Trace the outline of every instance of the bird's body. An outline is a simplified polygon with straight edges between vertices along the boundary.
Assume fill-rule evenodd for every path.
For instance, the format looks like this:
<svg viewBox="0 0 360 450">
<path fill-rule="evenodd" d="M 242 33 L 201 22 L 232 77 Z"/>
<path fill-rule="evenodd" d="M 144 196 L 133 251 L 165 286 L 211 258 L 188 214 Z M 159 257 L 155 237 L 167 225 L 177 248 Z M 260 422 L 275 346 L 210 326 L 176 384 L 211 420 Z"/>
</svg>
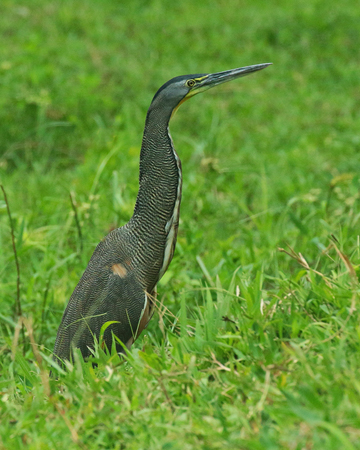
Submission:
<svg viewBox="0 0 360 450">
<path fill-rule="evenodd" d="M 161 87 L 154 97 L 147 114 L 140 158 L 139 190 L 133 216 L 127 224 L 109 233 L 97 246 L 84 273 L 74 291 L 65 310 L 55 343 L 54 356 L 58 361 L 71 359 L 73 348 L 79 348 L 84 358 L 89 356 L 94 345 L 94 337 L 99 338 L 102 327 L 107 322 L 113 322 L 105 330 L 103 340 L 109 350 L 112 345 L 112 333 L 129 349 L 151 318 L 154 308 L 154 295 L 157 283 L 163 275 L 171 261 L 175 247 L 178 227 L 182 185 L 181 162 L 174 148 L 168 129 L 170 119 L 177 107 L 185 100 L 195 94 L 223 82 L 267 67 L 268 63 L 210 75 L 202 74 L 174 78 Z M 117 351 L 122 353 L 123 347 L 117 342 Z"/>
<path fill-rule="evenodd" d="M 55 354 L 61 359 L 69 359 L 73 343 L 80 348 L 84 357 L 89 356 L 94 340 L 94 336 L 99 337 L 102 325 L 109 321 L 119 322 L 109 325 L 104 334 L 104 342 L 111 349 L 112 332 L 129 348 L 134 340 L 150 320 L 153 309 L 154 290 L 158 281 L 163 275 L 171 261 L 175 246 L 178 226 L 182 179 L 180 160 L 173 148 L 165 120 L 163 128 L 159 127 L 157 115 L 149 113 L 146 122 L 140 161 L 140 186 L 133 217 L 126 225 L 111 232 L 98 244 L 80 281 L 74 291 L 64 314 L 55 345 Z M 151 148 L 151 142 L 157 142 L 150 154 L 147 149 Z M 156 136 L 152 136 L 152 130 L 156 130 Z M 143 322 L 138 323 L 142 313 Z M 119 344 L 118 351 L 123 350 Z"/>
</svg>

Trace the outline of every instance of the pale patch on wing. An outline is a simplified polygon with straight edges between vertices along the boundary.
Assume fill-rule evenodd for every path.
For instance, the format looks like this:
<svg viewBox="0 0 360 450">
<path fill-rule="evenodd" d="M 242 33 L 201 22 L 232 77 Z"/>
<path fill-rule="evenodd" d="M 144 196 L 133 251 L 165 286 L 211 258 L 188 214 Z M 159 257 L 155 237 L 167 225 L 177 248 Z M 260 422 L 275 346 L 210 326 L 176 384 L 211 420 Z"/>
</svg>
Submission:
<svg viewBox="0 0 360 450">
<path fill-rule="evenodd" d="M 127 274 L 127 270 L 126 269 L 122 264 L 118 263 L 119 264 L 114 264 L 111 268 L 113 274 L 117 275 L 121 278 L 125 278 Z"/>
</svg>

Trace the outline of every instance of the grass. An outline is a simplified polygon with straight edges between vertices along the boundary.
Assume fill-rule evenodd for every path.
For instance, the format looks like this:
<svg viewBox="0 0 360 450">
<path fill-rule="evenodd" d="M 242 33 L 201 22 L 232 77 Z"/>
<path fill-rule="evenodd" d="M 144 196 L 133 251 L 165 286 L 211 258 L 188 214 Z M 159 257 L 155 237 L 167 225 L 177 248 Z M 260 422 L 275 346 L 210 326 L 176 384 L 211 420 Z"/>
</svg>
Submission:
<svg viewBox="0 0 360 450">
<path fill-rule="evenodd" d="M 359 291 L 360 162 L 359 75 L 360 22 L 355 4 L 349 0 L 339 3 L 322 0 L 269 2 L 232 0 L 202 3 L 134 0 L 130 2 L 28 1 L 3 0 L 0 21 L 0 184 L 4 185 L 12 215 L 21 277 L 20 295 L 23 323 L 16 315 L 17 277 L 6 203 L 0 198 L 0 449 L 8 449 L 293 449 L 360 449 L 360 358 Z M 157 88 L 173 76 L 187 73 L 210 72 L 271 61 L 275 64 L 264 71 L 196 97 L 181 108 L 171 123 L 172 137 L 183 163 L 183 197 L 178 243 L 174 260 L 159 285 L 159 311 L 125 360 L 96 349 L 97 370 L 77 359 L 67 373 L 58 372 L 59 381 L 48 379 L 52 351 L 62 312 L 98 241 L 113 227 L 123 225 L 131 217 L 138 187 L 138 159 L 146 110 Z"/>
</svg>

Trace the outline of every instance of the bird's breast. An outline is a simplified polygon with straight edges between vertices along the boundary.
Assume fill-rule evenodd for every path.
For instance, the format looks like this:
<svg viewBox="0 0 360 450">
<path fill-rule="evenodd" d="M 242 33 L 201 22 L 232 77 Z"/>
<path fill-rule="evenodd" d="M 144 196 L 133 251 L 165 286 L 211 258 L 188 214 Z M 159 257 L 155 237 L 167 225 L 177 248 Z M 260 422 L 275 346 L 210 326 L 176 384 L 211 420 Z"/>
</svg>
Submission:
<svg viewBox="0 0 360 450">
<path fill-rule="evenodd" d="M 166 241 L 164 250 L 163 261 L 159 274 L 158 280 L 160 280 L 166 271 L 172 259 L 174 252 L 176 244 L 179 221 L 180 205 L 181 201 L 182 189 L 182 177 L 181 162 L 175 150 L 174 149 L 174 154 L 177 166 L 178 172 L 178 181 L 176 197 L 173 212 L 171 217 L 165 226 Z"/>
</svg>

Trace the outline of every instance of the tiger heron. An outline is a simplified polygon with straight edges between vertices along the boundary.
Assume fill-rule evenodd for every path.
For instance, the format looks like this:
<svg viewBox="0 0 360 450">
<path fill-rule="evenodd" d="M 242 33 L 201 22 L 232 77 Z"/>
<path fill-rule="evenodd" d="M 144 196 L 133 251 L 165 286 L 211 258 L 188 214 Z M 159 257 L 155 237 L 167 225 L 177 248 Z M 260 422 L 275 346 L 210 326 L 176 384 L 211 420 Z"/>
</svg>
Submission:
<svg viewBox="0 0 360 450">
<path fill-rule="evenodd" d="M 157 284 L 167 269 L 173 257 L 177 236 L 182 188 L 182 177 L 181 162 L 174 148 L 169 131 L 169 122 L 176 109 L 186 100 L 196 94 L 223 83 L 266 68 L 271 63 L 266 63 L 210 74 L 194 74 L 175 77 L 163 85 L 154 96 L 147 113 L 140 155 L 140 165 L 139 188 L 133 215 L 127 224 L 110 232 L 97 246 L 84 273 L 74 291 L 65 310 L 57 335 L 54 352 L 55 361 L 61 362 L 72 358 L 74 348 L 79 348 L 84 358 L 89 357 L 94 346 L 94 338 L 99 338 L 103 325 L 112 322 L 104 331 L 103 340 L 107 348 L 111 350 L 114 333 L 117 353 L 124 352 L 125 346 L 128 350 L 148 323 L 154 311 L 154 297 Z"/>
</svg>

